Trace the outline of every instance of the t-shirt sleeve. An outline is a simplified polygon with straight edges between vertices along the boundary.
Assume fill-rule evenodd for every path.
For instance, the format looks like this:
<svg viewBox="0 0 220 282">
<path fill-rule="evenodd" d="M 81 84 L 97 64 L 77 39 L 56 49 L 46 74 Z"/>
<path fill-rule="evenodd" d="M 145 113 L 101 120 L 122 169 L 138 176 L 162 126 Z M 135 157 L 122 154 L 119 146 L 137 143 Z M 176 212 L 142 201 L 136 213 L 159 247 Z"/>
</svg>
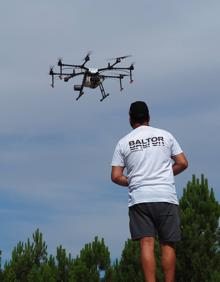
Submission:
<svg viewBox="0 0 220 282">
<path fill-rule="evenodd" d="M 183 152 L 183 151 L 180 146 L 176 139 L 171 135 L 172 139 L 171 144 L 171 156 L 174 156 L 179 154 Z"/>
<path fill-rule="evenodd" d="M 118 144 L 116 146 L 113 156 L 111 164 L 113 166 L 118 166 L 123 167 L 125 166 L 124 161 L 124 160 L 121 148 L 119 141 Z"/>
</svg>

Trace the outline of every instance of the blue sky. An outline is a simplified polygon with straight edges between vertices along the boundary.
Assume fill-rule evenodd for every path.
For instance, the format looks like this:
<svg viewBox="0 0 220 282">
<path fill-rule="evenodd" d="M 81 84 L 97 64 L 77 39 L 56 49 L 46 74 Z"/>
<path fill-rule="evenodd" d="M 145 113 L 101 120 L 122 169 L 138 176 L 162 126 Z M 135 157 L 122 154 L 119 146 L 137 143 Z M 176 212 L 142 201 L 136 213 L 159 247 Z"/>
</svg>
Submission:
<svg viewBox="0 0 220 282">
<path fill-rule="evenodd" d="M 92 241 L 95 236 L 104 237 L 113 258 L 120 256 L 124 243 L 129 236 L 127 209 L 127 190 L 119 187 L 110 182 L 110 165 L 113 152 L 117 141 L 131 130 L 128 121 L 128 109 L 132 101 L 145 100 L 149 105 L 151 116 L 151 125 L 169 130 L 175 135 L 189 160 L 190 166 L 186 172 L 176 177 L 177 193 L 181 197 L 183 188 L 194 173 L 199 177 L 204 172 L 215 192 L 216 198 L 220 201 L 219 178 L 219 120 L 220 104 L 219 89 L 220 59 L 219 55 L 220 37 L 219 1 L 122 1 L 113 0 L 104 2 L 100 0 L 86 1 L 29 1 L 28 0 L 2 2 L 0 13 L 1 53 L 0 73 L 1 77 L 0 126 L 0 188 L 1 248 L 4 260 L 9 258 L 12 250 L 19 240 L 25 241 L 38 228 L 43 232 L 49 251 L 55 254 L 55 249 L 60 243 L 75 257 L 86 243 Z M 88 89 L 83 97 L 76 101 L 77 93 L 73 91 L 73 80 L 66 84 L 61 81 L 57 81 L 54 89 L 50 88 L 49 67 L 56 64 L 58 57 L 63 57 L 64 62 L 81 63 L 89 49 L 93 51 L 88 67 L 104 67 L 110 57 L 132 54 L 132 58 L 127 59 L 127 63 L 135 62 L 134 83 L 130 84 L 124 80 L 124 91 L 120 93 L 118 81 L 106 81 L 104 85 L 110 96 L 100 104 L 100 91 Z"/>
</svg>

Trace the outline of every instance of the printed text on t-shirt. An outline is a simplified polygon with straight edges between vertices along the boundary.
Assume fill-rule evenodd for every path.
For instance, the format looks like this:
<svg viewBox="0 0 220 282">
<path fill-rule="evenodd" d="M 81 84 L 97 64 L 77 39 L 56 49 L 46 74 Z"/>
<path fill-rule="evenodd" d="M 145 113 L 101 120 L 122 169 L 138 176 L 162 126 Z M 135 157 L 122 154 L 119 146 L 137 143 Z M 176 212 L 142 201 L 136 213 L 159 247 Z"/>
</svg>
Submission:
<svg viewBox="0 0 220 282">
<path fill-rule="evenodd" d="M 129 142 L 129 146 L 131 151 L 139 151 L 152 146 L 164 146 L 164 138 L 161 136 L 157 136 L 159 137 L 154 137 L 142 139 L 138 139 L 130 141 Z"/>
</svg>

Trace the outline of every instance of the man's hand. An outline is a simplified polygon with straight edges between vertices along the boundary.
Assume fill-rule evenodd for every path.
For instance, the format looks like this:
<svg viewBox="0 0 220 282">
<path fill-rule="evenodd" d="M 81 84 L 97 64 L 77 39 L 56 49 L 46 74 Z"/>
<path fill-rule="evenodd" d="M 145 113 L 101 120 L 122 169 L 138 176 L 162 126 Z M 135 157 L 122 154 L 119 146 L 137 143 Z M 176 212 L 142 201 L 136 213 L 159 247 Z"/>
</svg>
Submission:
<svg viewBox="0 0 220 282">
<path fill-rule="evenodd" d="M 180 173 L 188 167 L 188 162 L 184 154 L 182 153 L 179 154 L 174 156 L 172 156 L 172 158 L 174 161 L 174 163 L 172 167 L 173 169 L 173 174 L 176 175 Z"/>
<path fill-rule="evenodd" d="M 121 186 L 128 186 L 128 180 L 127 176 L 123 175 L 124 167 L 116 166 L 112 166 L 111 179 L 113 182 Z"/>
</svg>

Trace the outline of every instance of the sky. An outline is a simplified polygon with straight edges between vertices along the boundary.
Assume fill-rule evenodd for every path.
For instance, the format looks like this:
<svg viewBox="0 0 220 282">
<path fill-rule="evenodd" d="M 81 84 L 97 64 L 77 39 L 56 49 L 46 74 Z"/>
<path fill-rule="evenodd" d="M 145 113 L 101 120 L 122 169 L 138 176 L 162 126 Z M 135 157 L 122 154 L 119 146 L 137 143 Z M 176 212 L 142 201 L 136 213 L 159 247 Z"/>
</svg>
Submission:
<svg viewBox="0 0 220 282">
<path fill-rule="evenodd" d="M 97 0 L 73 1 L 25 0 L 13 1 L 2 1 L 0 13 L 1 56 L 0 73 L 0 190 L 1 248 L 4 260 L 10 259 L 12 250 L 19 241 L 26 241 L 39 227 L 48 246 L 48 252 L 54 254 L 58 245 L 62 245 L 75 258 L 86 243 L 92 242 L 95 236 L 103 237 L 113 260 L 120 257 L 125 241 L 130 237 L 128 225 L 127 190 L 112 183 L 110 177 L 112 156 L 116 143 L 131 130 L 128 120 L 128 110 L 131 103 L 138 100 L 144 100 L 149 105 L 152 126 L 168 130 L 176 137 L 189 161 L 189 168 L 175 179 L 179 198 L 194 173 L 199 178 L 203 173 L 213 189 L 217 200 L 220 201 L 219 174 L 219 143 L 220 139 L 219 124 L 220 102 L 219 90 L 220 86 L 220 34 L 219 1 L 183 1 L 171 0 L 105 1 Z M 77 92 L 73 91 L 74 80 L 64 84 L 61 80 L 56 80 L 54 89 L 50 87 L 50 78 L 48 74 L 50 66 L 56 66 L 58 58 L 62 57 L 64 63 L 81 64 L 88 51 L 92 51 L 89 67 L 106 67 L 109 58 L 131 54 L 123 64 L 135 63 L 134 83 L 130 84 L 126 77 L 123 81 L 124 91 L 120 92 L 118 81 L 104 81 L 104 88 L 111 94 L 101 103 L 101 94 L 99 89 L 86 89 L 85 94 L 76 102 Z"/>
</svg>

